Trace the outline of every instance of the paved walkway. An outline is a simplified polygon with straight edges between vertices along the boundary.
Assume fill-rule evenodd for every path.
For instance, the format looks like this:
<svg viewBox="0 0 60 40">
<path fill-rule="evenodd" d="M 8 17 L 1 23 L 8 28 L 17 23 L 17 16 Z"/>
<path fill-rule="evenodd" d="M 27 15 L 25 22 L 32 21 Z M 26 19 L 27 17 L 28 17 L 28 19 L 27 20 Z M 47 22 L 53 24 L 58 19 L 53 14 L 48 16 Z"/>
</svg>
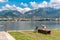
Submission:
<svg viewBox="0 0 60 40">
<path fill-rule="evenodd" d="M 0 32 L 0 40 L 15 40 L 15 39 L 11 37 L 13 36 L 11 36 L 6 32 Z"/>
<path fill-rule="evenodd" d="M 0 32 L 0 40 L 7 40 L 7 39 L 4 33 L 2 32 Z"/>
</svg>

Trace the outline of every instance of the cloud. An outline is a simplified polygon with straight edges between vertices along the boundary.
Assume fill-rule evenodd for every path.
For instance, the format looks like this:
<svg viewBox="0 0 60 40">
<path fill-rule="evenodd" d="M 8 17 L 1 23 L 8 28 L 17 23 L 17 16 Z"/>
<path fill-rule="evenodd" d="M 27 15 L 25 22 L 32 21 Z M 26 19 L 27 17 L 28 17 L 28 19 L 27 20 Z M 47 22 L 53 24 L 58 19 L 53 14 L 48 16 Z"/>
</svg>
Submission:
<svg viewBox="0 0 60 40">
<path fill-rule="evenodd" d="M 30 10 L 35 9 L 47 7 L 50 7 L 58 9 L 60 8 L 60 0 L 50 0 L 50 2 L 49 3 L 45 1 L 41 2 L 43 3 L 30 2 L 30 7 L 31 5 L 32 9 L 28 7 L 28 5 L 27 4 L 22 2 L 20 5 L 24 6 L 24 8 L 18 7 L 14 4 L 15 5 L 11 5 L 7 4 L 0 9 L 0 11 L 5 10 L 18 10 L 20 12 L 24 13 Z"/>
<path fill-rule="evenodd" d="M 60 8 L 60 0 L 50 0 L 50 2 L 49 3 L 45 1 L 42 2 L 42 3 L 30 2 L 31 7 L 34 9 L 36 9 L 44 7 L 49 7 L 53 8 L 58 9 Z"/>
<path fill-rule="evenodd" d="M 30 2 L 30 4 L 34 9 L 38 8 L 38 4 L 35 2 Z"/>
<path fill-rule="evenodd" d="M 41 7 L 47 7 L 48 5 L 49 4 L 45 1 L 41 2 L 43 3 L 38 4 L 38 8 Z"/>
<path fill-rule="evenodd" d="M 20 6 L 21 5 L 25 7 L 27 7 L 29 6 L 25 3 L 21 2 Z"/>
<path fill-rule="evenodd" d="M 60 0 L 50 0 L 50 2 L 60 2 Z"/>
<path fill-rule="evenodd" d="M 0 9 L 0 13 L 2 10 L 3 9 Z"/>
<path fill-rule="evenodd" d="M 16 6 L 15 5 L 11 5 L 7 4 L 1 8 L 4 10 L 15 10 L 16 8 Z"/>
<path fill-rule="evenodd" d="M 0 2 L 7 2 L 9 0 L 0 0 Z"/>
<path fill-rule="evenodd" d="M 28 11 L 32 9 L 27 7 L 25 9 L 24 7 L 23 13 L 27 12 Z"/>
<path fill-rule="evenodd" d="M 17 9 L 20 13 L 21 12 L 25 9 L 18 7 L 16 7 L 16 11 Z"/>
<path fill-rule="evenodd" d="M 26 12 L 30 10 L 32 9 L 27 7 L 25 8 L 16 7 L 17 10 L 24 14 Z"/>
<path fill-rule="evenodd" d="M 32 10 L 28 7 L 23 8 L 19 7 L 15 6 L 17 5 L 11 5 L 7 4 L 1 8 L 0 11 L 7 10 L 16 10 L 22 13 L 27 12 L 27 11 Z"/>
<path fill-rule="evenodd" d="M 55 8 L 58 9 L 60 8 L 60 0 L 50 0 L 49 7 Z"/>
<path fill-rule="evenodd" d="M 42 1 L 44 2 L 37 4 L 39 3 L 34 2 L 30 2 L 30 5 L 35 9 L 42 7 L 47 7 L 47 3 L 48 4 L 46 1 Z"/>
</svg>

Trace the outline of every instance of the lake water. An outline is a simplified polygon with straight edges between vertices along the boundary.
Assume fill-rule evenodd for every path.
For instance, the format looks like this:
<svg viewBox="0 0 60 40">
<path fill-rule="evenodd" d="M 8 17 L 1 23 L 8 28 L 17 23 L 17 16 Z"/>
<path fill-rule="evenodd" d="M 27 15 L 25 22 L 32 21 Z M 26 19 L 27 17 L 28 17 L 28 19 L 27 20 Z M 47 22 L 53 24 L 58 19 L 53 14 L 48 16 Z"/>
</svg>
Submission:
<svg viewBox="0 0 60 40">
<path fill-rule="evenodd" d="M 38 28 L 41 29 L 41 24 L 42 24 L 46 25 L 48 29 L 60 29 L 60 21 L 20 21 L 16 22 L 8 21 L 0 21 L 0 31 L 4 30 L 5 24 L 7 24 L 8 28 L 8 30 L 34 30 L 36 26 L 40 27 Z"/>
</svg>

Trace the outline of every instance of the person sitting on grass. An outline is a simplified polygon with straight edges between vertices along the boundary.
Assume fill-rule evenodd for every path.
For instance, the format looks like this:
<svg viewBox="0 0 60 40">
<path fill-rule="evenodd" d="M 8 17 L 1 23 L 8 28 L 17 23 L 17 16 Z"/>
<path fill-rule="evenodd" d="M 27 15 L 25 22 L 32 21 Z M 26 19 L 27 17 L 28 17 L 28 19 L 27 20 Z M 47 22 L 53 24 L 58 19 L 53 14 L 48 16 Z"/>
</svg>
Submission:
<svg viewBox="0 0 60 40">
<path fill-rule="evenodd" d="M 37 25 L 34 31 L 34 32 L 38 32 L 38 27 Z"/>
<path fill-rule="evenodd" d="M 42 30 L 46 30 L 46 26 L 44 25 L 42 25 Z"/>
</svg>

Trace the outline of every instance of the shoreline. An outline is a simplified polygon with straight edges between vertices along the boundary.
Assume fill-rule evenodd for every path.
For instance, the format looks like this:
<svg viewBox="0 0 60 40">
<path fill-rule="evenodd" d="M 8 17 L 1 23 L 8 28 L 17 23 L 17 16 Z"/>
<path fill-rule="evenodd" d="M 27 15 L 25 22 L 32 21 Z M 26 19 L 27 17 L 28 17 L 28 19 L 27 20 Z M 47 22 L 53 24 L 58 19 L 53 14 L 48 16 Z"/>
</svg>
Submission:
<svg viewBox="0 0 60 40">
<path fill-rule="evenodd" d="M 16 32 L 27 31 L 35 31 L 33 30 L 10 30 L 7 32 Z M 50 31 L 55 30 L 60 30 L 60 29 L 53 29 Z"/>
</svg>

